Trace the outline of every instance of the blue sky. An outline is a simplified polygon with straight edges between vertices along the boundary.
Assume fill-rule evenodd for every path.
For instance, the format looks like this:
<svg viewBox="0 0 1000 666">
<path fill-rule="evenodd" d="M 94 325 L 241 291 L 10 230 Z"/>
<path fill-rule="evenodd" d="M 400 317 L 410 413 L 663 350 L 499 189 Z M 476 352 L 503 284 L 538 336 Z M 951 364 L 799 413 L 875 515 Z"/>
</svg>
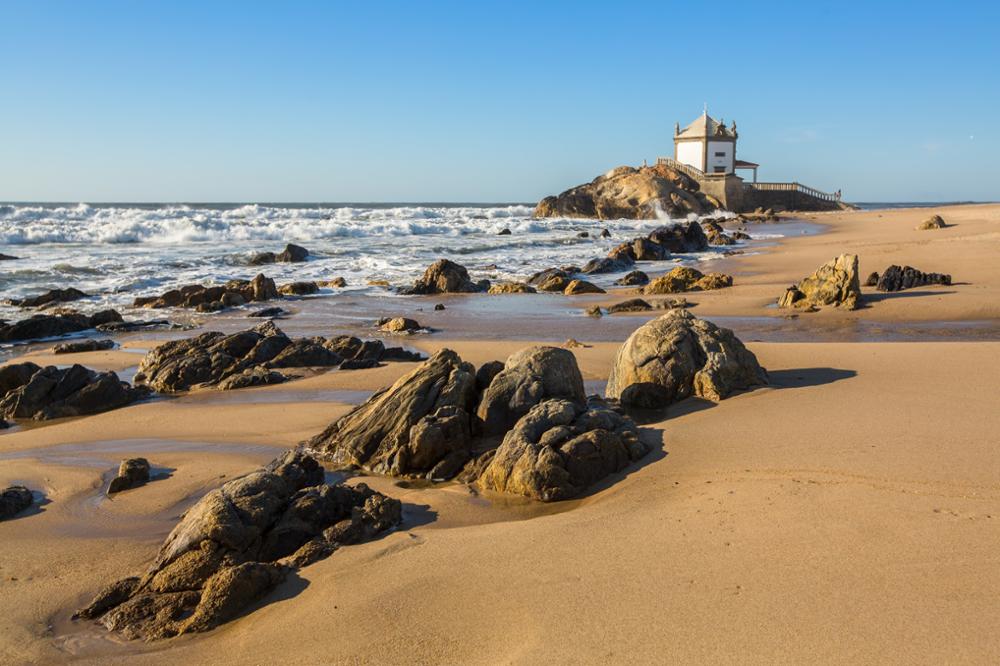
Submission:
<svg viewBox="0 0 1000 666">
<path fill-rule="evenodd" d="M 672 126 L 693 120 L 707 101 L 711 115 L 739 122 L 738 156 L 761 163 L 761 180 L 794 180 L 856 200 L 1000 200 L 1000 51 L 996 2 L 765 3 L 693 2 L 326 2 L 0 2 L 0 200 L 117 201 L 533 201 L 585 181 L 612 167 L 672 153 Z"/>
</svg>

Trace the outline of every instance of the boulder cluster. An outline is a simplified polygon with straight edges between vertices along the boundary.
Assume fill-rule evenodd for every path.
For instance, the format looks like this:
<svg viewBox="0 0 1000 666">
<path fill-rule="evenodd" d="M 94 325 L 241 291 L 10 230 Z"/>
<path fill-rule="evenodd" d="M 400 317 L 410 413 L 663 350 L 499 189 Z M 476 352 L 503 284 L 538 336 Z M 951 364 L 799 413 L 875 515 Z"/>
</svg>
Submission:
<svg viewBox="0 0 1000 666">
<path fill-rule="evenodd" d="M 721 328 L 706 320 L 699 319 L 684 309 L 674 309 L 636 329 L 619 350 L 614 361 L 606 389 L 605 397 L 618 400 L 628 408 L 659 408 L 692 396 L 718 401 L 738 391 L 767 383 L 767 375 L 754 356 L 730 329 Z"/>
<path fill-rule="evenodd" d="M 343 467 L 354 467 L 388 475 L 445 480 L 457 477 L 492 490 L 515 493 L 546 501 L 573 497 L 597 480 L 624 468 L 648 452 L 633 422 L 598 399 L 588 402 L 579 368 L 571 351 L 542 345 L 521 350 L 502 363 L 495 361 L 476 368 L 445 348 L 386 389 L 380 391 L 306 443 L 306 449 Z"/>
<path fill-rule="evenodd" d="M 778 301 L 778 306 L 782 308 L 797 308 L 811 310 L 825 306 L 831 306 L 851 310 L 858 307 L 862 299 L 858 269 L 858 255 L 843 254 L 824 264 L 815 272 L 797 284 L 788 288 Z"/>
<path fill-rule="evenodd" d="M 77 612 L 75 617 L 96 620 L 127 638 L 150 640 L 208 631 L 238 616 L 296 569 L 326 557 L 342 547 L 364 541 L 397 526 L 401 521 L 401 503 L 361 485 L 326 484 L 322 467 L 314 458 L 294 450 L 272 461 L 265 468 L 229 482 L 205 495 L 178 523 L 161 546 L 151 567 L 143 574 L 118 580 L 99 592 L 90 604 Z"/>
<path fill-rule="evenodd" d="M 290 338 L 269 320 L 251 329 L 227 335 L 220 332 L 206 332 L 194 337 L 166 342 L 147 353 L 141 362 L 134 381 L 164 393 L 184 391 L 197 387 L 214 386 L 221 389 L 232 389 L 284 382 L 289 378 L 277 370 L 288 368 L 317 367 L 339 367 L 346 370 L 377 366 L 380 361 L 421 361 L 421 355 L 399 348 L 387 348 L 378 340 L 363 341 L 353 336 Z"/>
<path fill-rule="evenodd" d="M 271 264 L 280 262 L 289 263 L 305 262 L 310 254 L 307 249 L 295 244 L 287 244 L 283 251 L 279 253 L 269 252 L 260 252 L 252 255 L 247 263 L 252 266 Z"/>
<path fill-rule="evenodd" d="M 175 307 L 196 309 L 202 312 L 211 312 L 251 302 L 258 302 L 281 298 L 273 280 L 259 273 L 253 280 L 231 280 L 222 285 L 208 286 L 192 284 L 169 290 L 158 296 L 137 297 L 133 303 L 133 307 L 162 308 Z"/>
<path fill-rule="evenodd" d="M 637 167 L 625 166 L 617 167 L 587 183 L 541 200 L 534 211 L 534 217 L 572 217 L 606 219 L 655 219 L 663 213 L 673 216 L 683 216 L 690 213 L 701 214 L 721 208 L 720 202 L 700 191 L 700 186 L 696 180 L 665 165 Z"/>
<path fill-rule="evenodd" d="M 929 285 L 951 285 L 952 279 L 950 274 L 926 273 L 909 266 L 890 265 L 879 277 L 876 273 L 876 279 L 875 286 L 877 290 L 885 292 L 892 292 Z"/>
<path fill-rule="evenodd" d="M 42 367 L 30 362 L 23 362 L 0 367 L 0 418 L 43 420 L 100 413 L 128 405 L 149 395 L 144 387 L 134 387 L 120 380 L 115 372 L 98 372 L 77 364 L 64 369 L 53 366 Z"/>
</svg>

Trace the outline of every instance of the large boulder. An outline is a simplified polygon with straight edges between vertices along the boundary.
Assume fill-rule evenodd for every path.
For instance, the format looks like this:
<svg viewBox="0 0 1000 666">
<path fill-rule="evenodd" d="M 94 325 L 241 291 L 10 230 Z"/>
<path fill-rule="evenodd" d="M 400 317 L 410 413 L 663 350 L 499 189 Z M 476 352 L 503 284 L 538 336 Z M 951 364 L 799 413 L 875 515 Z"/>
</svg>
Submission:
<svg viewBox="0 0 1000 666">
<path fill-rule="evenodd" d="M 697 318 L 684 309 L 677 309 L 647 323 L 635 330 L 618 351 L 606 386 L 606 397 L 620 399 L 623 405 L 646 408 L 664 406 L 691 396 L 695 396 L 718 401 L 739 390 L 767 383 L 767 375 L 754 356 L 730 330 L 718 327 L 708 321 Z"/>
<path fill-rule="evenodd" d="M 412 287 L 403 289 L 401 293 L 413 295 L 422 294 L 455 293 L 466 293 L 487 291 L 489 287 L 488 281 L 473 282 L 470 278 L 467 269 L 463 266 L 446 259 L 440 259 L 429 266 L 421 278 L 416 281 Z"/>
<path fill-rule="evenodd" d="M 7 418 L 43 420 L 99 413 L 125 406 L 146 396 L 148 391 L 121 381 L 114 372 L 97 372 L 78 364 L 65 368 L 50 366 L 42 368 L 32 363 L 7 365 L 0 374 L 0 382 L 6 390 L 0 401 L 0 417 Z"/>
<path fill-rule="evenodd" d="M 400 476 L 428 476 L 439 479 L 447 475 L 435 468 L 440 464 L 454 474 L 470 457 L 471 414 L 476 406 L 476 372 L 472 365 L 463 361 L 454 351 L 445 349 L 437 352 L 422 364 L 387 388 L 377 392 L 366 401 L 332 424 L 305 444 L 309 450 L 342 466 L 355 466 L 376 472 Z"/>
<path fill-rule="evenodd" d="M 876 290 L 887 292 L 893 292 L 911 288 L 929 285 L 950 285 L 952 281 L 950 274 L 930 273 L 925 273 L 909 266 L 890 265 L 878 279 L 876 285 Z"/>
<path fill-rule="evenodd" d="M 3 489 L 0 493 L 0 520 L 5 520 L 13 517 L 30 507 L 33 502 L 33 497 L 31 491 L 27 488 L 23 486 L 15 485 Z"/>
<path fill-rule="evenodd" d="M 536 346 L 523 349 L 511 355 L 507 360 L 502 371 L 495 376 L 483 394 L 477 410 L 478 417 L 483 421 L 483 434 L 490 436 L 503 434 L 508 430 L 535 405 L 546 399 L 561 398 L 579 404 L 587 402 L 583 380 L 574 355 L 567 350 L 549 346 Z"/>
<path fill-rule="evenodd" d="M 544 198 L 537 206 L 534 213 L 535 217 L 576 217 L 606 219 L 655 219 L 663 212 L 673 215 L 700 214 L 714 207 L 699 189 L 698 182 L 686 175 L 662 164 L 637 168 L 624 166 L 613 169 L 590 182 L 570 189 L 558 195 Z"/>
<path fill-rule="evenodd" d="M 860 281 L 858 269 L 858 255 L 843 254 L 824 264 L 813 274 L 805 278 L 795 286 L 789 287 L 779 299 L 778 306 L 784 308 L 811 308 L 825 306 L 832 306 L 848 309 L 854 309 L 860 305 L 861 301 Z"/>
<path fill-rule="evenodd" d="M 649 240 L 670 253 L 687 253 L 703 251 L 709 249 L 709 242 L 700 224 L 695 221 L 668 224 L 657 228 L 648 235 Z"/>
<path fill-rule="evenodd" d="M 534 405 L 505 436 L 489 463 L 478 478 L 477 483 L 485 489 L 521 495 L 544 501 L 562 500 L 576 496 L 586 488 L 610 474 L 620 471 L 649 452 L 648 446 L 640 440 L 635 424 L 629 419 L 603 406 L 588 407 L 585 403 L 559 399 L 549 399 Z"/>
<path fill-rule="evenodd" d="M 324 484 L 324 470 L 314 459 L 298 451 L 290 451 L 261 470 L 233 480 L 206 495 L 187 512 L 163 543 L 150 569 L 142 575 L 119 580 L 98 593 L 94 600 L 74 617 L 99 620 L 107 629 L 121 633 L 125 638 L 151 640 L 210 630 L 236 617 L 283 580 L 288 571 L 332 554 L 337 548 L 362 541 L 401 523 L 401 504 L 360 484 L 354 486 Z"/>
</svg>

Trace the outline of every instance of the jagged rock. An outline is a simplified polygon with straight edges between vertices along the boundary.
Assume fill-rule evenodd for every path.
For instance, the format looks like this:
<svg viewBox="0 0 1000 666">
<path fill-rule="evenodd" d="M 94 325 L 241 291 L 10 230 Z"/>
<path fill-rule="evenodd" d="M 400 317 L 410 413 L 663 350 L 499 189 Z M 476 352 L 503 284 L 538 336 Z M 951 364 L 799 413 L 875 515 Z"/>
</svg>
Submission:
<svg viewBox="0 0 1000 666">
<path fill-rule="evenodd" d="M 700 290 L 709 290 L 732 286 L 732 277 L 721 273 L 711 273 L 707 275 L 702 273 L 696 269 L 684 266 L 677 266 L 666 274 L 654 279 L 641 289 L 641 293 L 649 295 L 658 295 Z"/>
<path fill-rule="evenodd" d="M 264 363 L 269 368 L 318 367 L 331 367 L 340 365 L 344 359 L 335 351 L 329 348 L 327 341 L 320 337 L 315 338 L 301 338 L 292 340 L 290 344 L 284 346 L 278 354 Z"/>
<path fill-rule="evenodd" d="M 627 286 L 638 286 L 647 284 L 650 280 L 649 276 L 645 272 L 638 270 L 634 270 L 621 278 L 615 282 L 616 285 Z"/>
<path fill-rule="evenodd" d="M 75 618 L 99 619 L 109 630 L 119 632 L 126 638 L 151 640 L 210 630 L 235 617 L 279 583 L 289 569 L 332 554 L 339 547 L 367 539 L 401 523 L 401 504 L 360 484 L 354 487 L 324 484 L 324 469 L 311 457 L 292 450 L 259 471 L 231 481 L 204 496 L 177 524 L 161 547 L 150 570 L 140 577 L 124 578 L 102 590 L 89 605 L 76 613 Z"/>
<path fill-rule="evenodd" d="M 219 382 L 216 386 L 219 390 L 233 390 L 244 388 L 277 384 L 288 381 L 288 377 L 277 371 L 259 365 L 247 369 L 237 374 L 230 375 Z"/>
<path fill-rule="evenodd" d="M 498 373 L 483 394 L 476 413 L 483 423 L 483 431 L 486 436 L 500 435 L 508 430 L 535 405 L 546 399 L 560 398 L 583 404 L 586 400 L 582 377 L 573 354 L 567 350 L 548 346 L 536 346 L 520 350 L 508 358 L 502 371 Z"/>
<path fill-rule="evenodd" d="M 9 304 L 22 307 L 41 307 L 56 303 L 70 302 L 90 297 L 89 295 L 75 288 L 67 288 L 65 289 L 54 289 L 46 292 L 38 296 L 21 299 L 9 299 Z"/>
<path fill-rule="evenodd" d="M 299 296 L 313 294 L 319 292 L 319 287 L 316 282 L 308 281 L 300 281 L 282 285 L 278 290 L 279 294 L 287 296 Z"/>
<path fill-rule="evenodd" d="M 492 284 L 488 291 L 489 294 L 497 295 L 504 294 L 536 293 L 536 289 L 528 284 L 517 282 L 501 282 Z"/>
<path fill-rule="evenodd" d="M 694 395 L 713 400 L 721 400 L 735 391 L 766 383 L 767 377 L 756 358 L 731 331 L 695 317 L 686 310 L 676 309 L 639 327 L 626 341 L 617 353 L 606 388 L 606 397 L 620 400 L 623 405 L 650 407 L 650 393 L 659 394 L 660 407 Z M 656 390 L 648 384 L 659 386 Z"/>
<path fill-rule="evenodd" d="M 638 298 L 634 298 L 618 303 L 614 304 L 608 307 L 608 312 L 611 314 L 622 312 L 633 312 L 648 311 L 653 309 L 653 306 L 645 300 Z"/>
<path fill-rule="evenodd" d="M 594 284 L 584 280 L 574 279 L 567 284 L 564 289 L 564 295 L 574 295 L 594 293 L 607 293 L 603 289 Z"/>
<path fill-rule="evenodd" d="M 778 305 L 782 308 L 808 308 L 824 306 L 834 306 L 853 310 L 859 305 L 861 297 L 857 255 L 843 254 L 821 266 L 816 272 L 804 279 L 797 285 L 789 288 L 779 300 Z"/>
<path fill-rule="evenodd" d="M 674 223 L 662 226 L 652 231 L 648 236 L 649 240 L 665 249 L 668 253 L 687 253 L 707 250 L 709 246 L 707 238 L 701 226 L 694 221 L 679 223 Z"/>
<path fill-rule="evenodd" d="M 587 407 L 586 403 L 559 399 L 548 399 L 534 405 L 505 436 L 495 454 L 477 480 L 478 485 L 486 489 L 522 495 L 544 501 L 562 500 L 576 496 L 586 488 L 610 474 L 620 471 L 649 452 L 648 446 L 640 440 L 635 425 L 630 419 L 604 407 Z"/>
<path fill-rule="evenodd" d="M 589 307 L 585 311 L 585 315 L 592 317 L 599 318 L 603 316 L 602 308 L 598 305 L 594 305 Z"/>
<path fill-rule="evenodd" d="M 880 291 L 893 292 L 916 287 L 930 285 L 950 285 L 952 281 L 950 274 L 925 273 L 909 266 L 901 267 L 897 265 L 892 265 L 886 269 L 878 280 L 876 288 Z"/>
<path fill-rule="evenodd" d="M 4 488 L 0 494 L 0 520 L 10 519 L 28 508 L 33 504 L 33 497 L 31 492 L 28 488 L 18 485 Z"/>
<path fill-rule="evenodd" d="M 357 337 L 343 335 L 326 340 L 325 347 L 346 359 L 369 359 L 380 360 L 385 357 L 387 352 L 382 341 L 378 340 L 363 341 Z"/>
<path fill-rule="evenodd" d="M 32 363 L 7 365 L 0 374 L 0 385 L 7 389 L 0 402 L 0 417 L 41 420 L 94 414 L 122 407 L 146 396 L 148 391 L 121 381 L 114 372 L 96 372 L 78 364 L 65 368 L 50 366 L 42 368 Z"/>
<path fill-rule="evenodd" d="M 150 480 L 150 465 L 147 459 L 139 457 L 122 460 L 120 464 L 117 476 L 111 480 L 107 493 L 112 494 L 137 487 L 144 484 Z"/>
<path fill-rule="evenodd" d="M 10 342 L 55 337 L 83 331 L 107 324 L 113 321 L 122 322 L 120 314 L 113 310 L 99 312 L 89 316 L 78 313 L 50 314 L 37 314 L 25 319 L 9 324 L 0 323 L 0 342 Z"/>
<path fill-rule="evenodd" d="M 467 439 L 448 443 L 448 451 L 443 450 L 431 431 L 464 433 L 457 423 L 464 419 L 471 431 L 470 415 L 475 408 L 476 390 L 475 369 L 451 350 L 443 349 L 389 387 L 378 392 L 307 443 L 308 448 L 342 466 L 358 466 L 375 472 L 403 476 L 425 476 L 447 457 L 462 458 L 462 465 L 469 456 Z M 434 448 L 425 450 L 424 445 Z"/>
<path fill-rule="evenodd" d="M 65 354 L 89 352 L 101 351 L 113 349 L 115 345 L 114 341 L 110 339 L 96 340 L 91 339 L 81 341 L 58 344 L 53 347 L 53 354 Z"/>
<path fill-rule="evenodd" d="M 379 321 L 378 326 L 379 330 L 383 332 L 394 333 L 411 333 L 422 329 L 423 328 L 416 320 L 403 317 L 397 317 L 393 318 L 386 318 Z"/>
<path fill-rule="evenodd" d="M 422 278 L 416 281 L 412 287 L 401 290 L 401 293 L 408 294 L 468 293 L 486 291 L 489 287 L 488 281 L 472 282 L 465 267 L 446 259 L 440 259 L 427 268 Z"/>
<path fill-rule="evenodd" d="M 879 279 L 879 274 L 876 272 L 871 272 L 867 278 L 863 286 L 869 287 L 873 287 L 877 286 Z"/>
<path fill-rule="evenodd" d="M 700 192 L 698 182 L 681 172 L 659 165 L 637 168 L 623 166 L 614 169 L 588 183 L 570 189 L 558 195 L 544 198 L 536 207 L 534 216 L 539 218 L 561 216 L 606 219 L 655 219 L 661 211 L 678 216 L 692 212 L 699 214 L 712 207 L 705 196 Z"/>
<path fill-rule="evenodd" d="M 278 262 L 302 262 L 306 261 L 309 254 L 308 250 L 300 246 L 293 244 L 287 244 L 284 250 L 280 253 L 276 254 L 272 252 L 262 252 L 254 254 L 250 259 L 248 263 L 253 266 L 258 265 L 270 264 Z"/>
<path fill-rule="evenodd" d="M 918 230 L 930 230 L 944 228 L 948 226 L 940 215 L 934 215 L 924 221 L 915 228 Z"/>
</svg>

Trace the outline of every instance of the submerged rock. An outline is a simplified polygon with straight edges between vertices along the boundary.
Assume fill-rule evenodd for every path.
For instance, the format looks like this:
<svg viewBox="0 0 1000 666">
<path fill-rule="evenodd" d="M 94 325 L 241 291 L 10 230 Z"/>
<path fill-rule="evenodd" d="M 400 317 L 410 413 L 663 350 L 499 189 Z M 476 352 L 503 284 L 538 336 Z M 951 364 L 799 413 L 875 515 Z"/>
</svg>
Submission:
<svg viewBox="0 0 1000 666">
<path fill-rule="evenodd" d="M 287 244 L 285 248 L 282 252 L 276 254 L 272 252 L 262 252 L 254 254 L 250 259 L 248 263 L 252 266 L 270 264 L 278 262 L 305 262 L 309 256 L 309 252 L 306 248 L 293 244 Z"/>
<path fill-rule="evenodd" d="M 402 289 L 400 293 L 413 295 L 426 294 L 453 293 L 466 293 L 487 291 L 489 287 L 489 281 L 474 282 L 470 279 L 467 269 L 463 266 L 446 259 L 440 259 L 427 268 L 423 276 L 409 288 Z"/>
<path fill-rule="evenodd" d="M 586 488 L 612 473 L 620 471 L 646 454 L 650 448 L 640 440 L 636 426 L 631 420 L 604 407 L 589 407 L 584 403 L 550 398 L 535 405 L 506 434 L 495 454 L 477 480 L 479 486 L 491 490 L 521 495 L 544 501 L 562 500 L 576 496 Z"/>
<path fill-rule="evenodd" d="M 54 289 L 46 292 L 38 296 L 21 299 L 10 299 L 8 302 L 12 305 L 23 307 L 42 307 L 56 303 L 70 302 L 86 298 L 90 296 L 77 288 L 66 288 L 64 289 Z"/>
<path fill-rule="evenodd" d="M 686 310 L 676 309 L 639 327 L 626 341 L 617 353 L 609 378 L 605 396 L 621 400 L 623 405 L 647 408 L 666 405 L 693 396 L 719 401 L 738 390 L 767 383 L 767 375 L 755 357 L 731 331 L 695 317 Z"/>
<path fill-rule="evenodd" d="M 20 260 L 19 259 L 19 257 L 14 256 L 1 253 L 0 254 L 0 261 Z"/>
<path fill-rule="evenodd" d="M 283 580 L 289 571 L 332 554 L 338 548 L 366 540 L 401 523 L 401 504 L 360 484 L 354 486 L 324 484 L 324 470 L 313 458 L 293 450 L 280 457 L 261 470 L 229 482 L 204 496 L 180 521 L 163 543 L 150 569 L 143 575 L 122 579 L 102 590 L 87 607 L 78 611 L 74 618 L 97 619 L 109 630 L 121 633 L 127 639 L 151 640 L 210 630 L 236 617 Z"/>
<path fill-rule="evenodd" d="M 930 285 L 951 285 L 952 281 L 950 274 L 930 273 L 925 273 L 909 266 L 892 265 L 885 270 L 877 282 L 876 288 L 880 291 L 893 292 L 916 287 Z"/>
<path fill-rule="evenodd" d="M 91 352 L 109 350 L 115 347 L 114 341 L 110 339 L 96 340 L 90 339 L 81 341 L 58 344 L 53 347 L 53 354 L 65 354 Z"/>
<path fill-rule="evenodd" d="M 3 488 L 0 492 L 0 520 L 4 520 L 12 518 L 30 507 L 33 503 L 33 497 L 31 492 L 28 488 L 18 485 Z"/>
<path fill-rule="evenodd" d="M 148 391 L 121 381 L 115 372 L 97 372 L 78 364 L 65 368 L 50 366 L 42 368 L 32 363 L 6 365 L 0 373 L 0 388 L 5 390 L 0 402 L 0 417 L 41 420 L 94 414 L 125 406 L 148 395 Z"/>
<path fill-rule="evenodd" d="M 816 272 L 804 279 L 797 285 L 788 288 L 778 301 L 779 308 L 806 308 L 826 306 L 833 306 L 848 309 L 854 309 L 861 303 L 860 281 L 858 271 L 858 255 L 843 254 L 821 266 Z"/>
<path fill-rule="evenodd" d="M 127 459 L 121 461 L 117 475 L 110 483 L 107 493 L 112 494 L 135 488 L 148 482 L 150 478 L 150 465 L 147 459 L 139 457 Z"/>
</svg>

